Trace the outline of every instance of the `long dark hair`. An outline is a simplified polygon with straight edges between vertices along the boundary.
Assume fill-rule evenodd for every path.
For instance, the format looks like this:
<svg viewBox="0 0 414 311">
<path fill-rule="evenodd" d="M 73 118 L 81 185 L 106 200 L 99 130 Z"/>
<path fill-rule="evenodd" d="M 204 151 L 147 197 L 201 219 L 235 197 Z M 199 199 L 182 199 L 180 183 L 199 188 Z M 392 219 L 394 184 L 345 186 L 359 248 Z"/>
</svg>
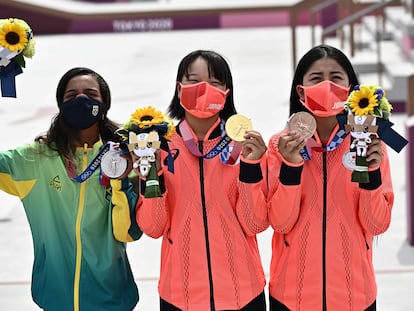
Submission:
<svg viewBox="0 0 414 311">
<path fill-rule="evenodd" d="M 336 61 L 346 72 L 351 86 L 350 91 L 352 91 L 353 87 L 359 84 L 357 76 L 350 61 L 344 53 L 338 49 L 334 47 L 327 45 L 319 45 L 314 47 L 305 54 L 299 61 L 295 71 L 294 76 L 292 83 L 290 97 L 290 110 L 289 115 L 301 111 L 307 111 L 306 109 L 300 101 L 296 88 L 297 85 L 303 85 L 303 78 L 306 73 L 312 65 L 314 63 L 320 59 L 325 58 L 330 58 Z"/>
<path fill-rule="evenodd" d="M 63 103 L 64 95 L 67 85 L 71 79 L 78 76 L 87 75 L 94 77 L 98 83 L 100 92 L 102 98 L 103 114 L 103 119 L 99 121 L 99 130 L 101 139 L 105 142 L 108 141 L 119 141 L 120 137 L 114 133 L 119 127 L 119 125 L 107 118 L 107 113 L 111 106 L 111 93 L 108 85 L 101 75 L 91 69 L 83 67 L 75 67 L 66 72 L 61 78 L 58 84 L 56 92 L 56 98 L 58 106 L 59 106 Z M 67 126 L 63 119 L 61 112 L 59 111 L 54 117 L 50 127 L 46 134 L 37 136 L 34 141 L 39 141 L 45 143 L 52 149 L 56 150 L 62 156 L 66 158 L 71 158 L 71 155 L 74 151 L 76 144 L 76 140 L 78 136 L 79 132 Z"/>
<path fill-rule="evenodd" d="M 183 58 L 179 64 L 176 81 L 182 82 L 184 76 L 188 78 L 188 69 L 195 60 L 200 57 L 206 61 L 208 65 L 209 76 L 215 78 L 225 85 L 230 90 L 227 96 L 224 108 L 219 114 L 220 117 L 225 120 L 232 115 L 237 113 L 234 105 L 233 88 L 233 82 L 230 68 L 225 58 L 216 52 L 207 50 L 197 50 L 190 53 Z M 175 92 L 168 109 L 168 115 L 171 117 L 179 120 L 183 118 L 185 114 L 185 110 L 181 106 L 177 88 L 175 88 Z"/>
</svg>

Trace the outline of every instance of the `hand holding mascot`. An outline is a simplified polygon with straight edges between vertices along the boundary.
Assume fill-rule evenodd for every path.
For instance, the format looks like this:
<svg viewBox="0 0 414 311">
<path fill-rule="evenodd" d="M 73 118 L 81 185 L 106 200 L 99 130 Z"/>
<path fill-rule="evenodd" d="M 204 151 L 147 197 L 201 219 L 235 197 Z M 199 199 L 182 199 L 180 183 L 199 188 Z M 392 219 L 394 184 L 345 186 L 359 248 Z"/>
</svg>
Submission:
<svg viewBox="0 0 414 311">
<path fill-rule="evenodd" d="M 369 183 L 368 164 L 366 160 L 367 152 L 372 137 L 376 136 L 382 139 L 385 143 L 398 152 L 409 142 L 402 137 L 390 128 L 393 124 L 388 120 L 391 114 L 392 106 L 387 99 L 385 91 L 379 86 L 367 84 L 356 85 L 346 101 L 345 108 L 348 112 L 347 123 L 345 126 L 346 131 L 351 133 L 351 138 L 350 153 L 346 154 L 345 158 L 350 156 L 356 160 L 353 166 L 352 178 L 352 182 Z"/>
<path fill-rule="evenodd" d="M 158 149 L 163 149 L 169 152 L 168 143 L 169 138 L 174 134 L 175 128 L 173 121 L 166 116 L 161 112 L 150 106 L 149 107 L 139 108 L 131 115 L 131 118 L 123 127 L 116 132 L 122 136 L 126 144 L 134 162 L 133 167 L 138 175 L 145 180 L 145 191 L 144 196 L 148 198 L 157 197 L 161 196 L 161 191 L 159 185 L 156 161 L 156 154 Z M 173 170 L 171 166 L 169 164 L 169 170 Z M 172 165 L 172 160 L 168 163 Z"/>
</svg>

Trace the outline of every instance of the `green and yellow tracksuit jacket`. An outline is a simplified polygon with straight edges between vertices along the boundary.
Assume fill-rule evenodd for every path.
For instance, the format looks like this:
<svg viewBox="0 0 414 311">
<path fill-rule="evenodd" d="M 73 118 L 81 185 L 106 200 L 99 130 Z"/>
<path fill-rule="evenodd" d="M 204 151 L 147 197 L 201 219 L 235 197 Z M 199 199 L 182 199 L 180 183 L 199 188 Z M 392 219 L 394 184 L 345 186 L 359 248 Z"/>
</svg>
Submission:
<svg viewBox="0 0 414 311">
<path fill-rule="evenodd" d="M 34 262 L 32 276 L 32 293 L 34 301 L 44 310 L 53 311 L 72 310 L 77 311 L 132 310 L 138 301 L 138 292 L 126 253 L 125 242 L 139 239 L 142 233 L 136 224 L 134 215 L 137 198 L 128 180 L 111 180 L 109 187 L 100 185 L 99 168 L 83 183 L 77 182 L 68 177 L 64 162 L 59 155 L 44 144 L 37 142 L 14 149 L 0 152 L 0 189 L 19 197 L 23 204 L 32 233 L 34 248 Z M 98 142 L 91 148 L 78 148 L 74 159 L 78 173 L 82 172 L 99 152 L 102 143 Z"/>
</svg>

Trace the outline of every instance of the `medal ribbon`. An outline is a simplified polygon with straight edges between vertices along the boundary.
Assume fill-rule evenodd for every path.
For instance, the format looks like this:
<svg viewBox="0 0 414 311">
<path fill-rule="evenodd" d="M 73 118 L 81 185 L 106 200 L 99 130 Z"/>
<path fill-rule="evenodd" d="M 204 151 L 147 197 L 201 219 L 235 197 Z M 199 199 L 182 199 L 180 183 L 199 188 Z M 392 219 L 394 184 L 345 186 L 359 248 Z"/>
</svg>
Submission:
<svg viewBox="0 0 414 311">
<path fill-rule="evenodd" d="M 337 131 L 335 135 L 329 144 L 325 146 L 317 143 L 316 142 L 313 138 L 310 139 L 308 144 L 300 151 L 302 158 L 306 161 L 310 160 L 310 154 L 308 150 L 308 148 L 321 152 L 332 151 L 336 149 L 343 141 L 348 134 L 344 129 L 340 127 Z"/>
<path fill-rule="evenodd" d="M 203 155 L 199 150 L 196 142 L 194 139 L 187 121 L 184 119 L 179 123 L 179 128 L 186 146 L 193 155 L 204 158 L 209 159 L 213 158 L 217 155 L 230 150 L 228 145 L 232 142 L 231 138 L 226 135 L 224 127 L 225 121 L 221 119 L 220 125 L 221 135 L 221 139 L 210 151 Z M 221 161 L 225 164 L 232 164 L 236 163 L 240 153 L 242 145 L 236 141 L 228 157 L 225 156 L 221 157 Z"/>
<path fill-rule="evenodd" d="M 73 177 L 71 177 L 72 173 L 68 171 L 68 166 L 67 169 L 66 167 L 68 176 L 72 178 L 72 180 L 76 181 L 80 183 L 81 183 L 88 179 L 100 166 L 101 161 L 104 154 L 109 151 L 111 147 L 111 142 L 107 142 L 101 149 L 97 155 L 83 172 L 77 176 Z"/>
<path fill-rule="evenodd" d="M 327 151 L 331 151 L 337 148 L 343 141 L 348 134 L 344 129 L 338 129 L 338 130 L 331 142 L 326 146 L 324 146 L 324 149 Z"/>
</svg>

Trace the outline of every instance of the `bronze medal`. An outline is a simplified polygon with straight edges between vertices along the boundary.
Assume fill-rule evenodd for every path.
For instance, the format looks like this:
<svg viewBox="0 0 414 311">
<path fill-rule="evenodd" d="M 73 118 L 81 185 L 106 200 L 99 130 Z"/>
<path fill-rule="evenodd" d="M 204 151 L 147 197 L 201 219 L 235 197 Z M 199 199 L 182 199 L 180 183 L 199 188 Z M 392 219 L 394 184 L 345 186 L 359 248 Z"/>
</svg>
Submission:
<svg viewBox="0 0 414 311">
<path fill-rule="evenodd" d="M 233 140 L 239 142 L 245 141 L 244 136 L 245 132 L 252 129 L 252 124 L 250 120 L 246 117 L 242 115 L 238 114 L 235 114 L 228 118 L 225 125 L 225 130 L 227 135 Z"/>
<path fill-rule="evenodd" d="M 309 113 L 308 112 L 300 111 L 301 112 L 294 113 L 290 118 L 288 122 L 288 127 L 289 131 L 296 131 L 306 140 L 312 137 L 316 129 L 316 121 L 313 116 Z"/>
</svg>

